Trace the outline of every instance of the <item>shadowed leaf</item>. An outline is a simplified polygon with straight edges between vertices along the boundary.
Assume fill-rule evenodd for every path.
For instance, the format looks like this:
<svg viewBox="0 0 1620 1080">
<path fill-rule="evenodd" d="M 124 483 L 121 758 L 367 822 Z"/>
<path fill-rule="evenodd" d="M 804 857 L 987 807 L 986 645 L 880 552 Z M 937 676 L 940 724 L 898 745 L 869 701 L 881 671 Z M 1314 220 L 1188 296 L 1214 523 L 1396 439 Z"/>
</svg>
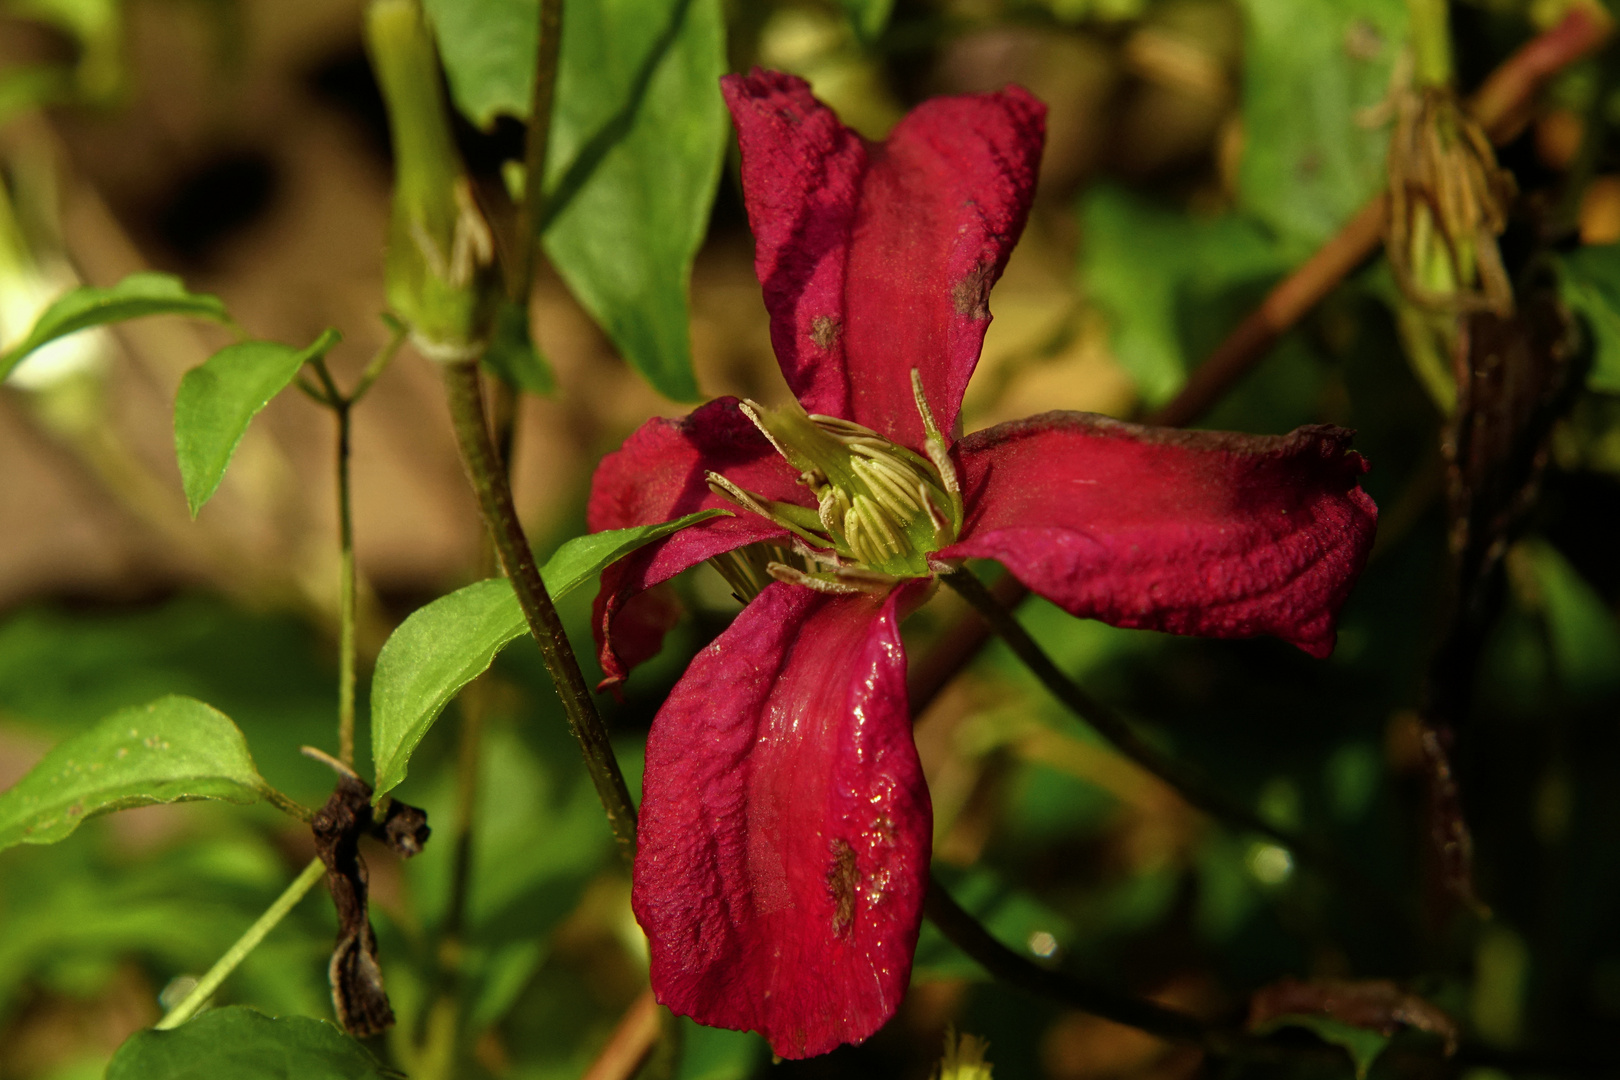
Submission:
<svg viewBox="0 0 1620 1080">
<path fill-rule="evenodd" d="M 146 706 L 123 710 L 58 745 L 16 785 L 0 795 L 0 850 L 21 843 L 53 843 L 70 835 L 88 816 L 136 806 L 200 799 L 214 799 L 243 804 L 256 802 L 268 788 L 255 767 L 242 734 L 227 717 L 200 701 L 171 695 Z"/>
</svg>

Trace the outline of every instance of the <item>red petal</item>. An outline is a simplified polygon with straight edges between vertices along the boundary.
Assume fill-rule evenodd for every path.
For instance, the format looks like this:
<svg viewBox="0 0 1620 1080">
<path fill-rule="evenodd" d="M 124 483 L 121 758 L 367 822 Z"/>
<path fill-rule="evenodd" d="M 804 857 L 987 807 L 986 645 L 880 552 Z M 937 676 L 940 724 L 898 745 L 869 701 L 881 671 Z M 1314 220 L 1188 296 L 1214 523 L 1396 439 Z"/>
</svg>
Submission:
<svg viewBox="0 0 1620 1080">
<path fill-rule="evenodd" d="M 968 510 L 962 540 L 940 555 L 997 558 L 1030 588 L 1075 614 L 1122 626 L 1219 637 L 1278 636 L 1321 658 L 1333 650 L 1335 616 L 1364 564 L 1375 534 L 1376 508 L 1357 482 L 1367 463 L 1348 449 L 1351 432 L 1327 426 L 1304 427 L 1282 437 L 1149 428 L 1088 414 L 1055 412 L 975 433 L 957 444 Z"/>
<path fill-rule="evenodd" d="M 680 420 L 653 418 L 632 434 L 618 451 L 605 457 L 595 472 L 586 516 L 591 532 L 659 523 L 707 508 L 733 510 L 736 516 L 715 518 L 683 530 L 643 548 L 605 569 L 595 604 L 593 626 L 607 687 L 623 681 L 632 666 L 656 653 L 671 620 L 648 607 L 636 621 L 622 647 L 615 643 L 622 608 L 633 596 L 710 557 L 755 542 L 786 537 L 785 530 L 712 493 L 705 479 L 707 471 L 720 472 L 748 491 L 774 500 L 804 503 L 810 498 L 794 471 L 739 409 L 734 398 L 720 398 Z"/>
<path fill-rule="evenodd" d="M 1019 86 L 999 93 L 929 100 L 909 114 L 882 145 L 865 143 L 812 95 L 803 79 L 758 69 L 749 76 L 729 75 L 721 83 L 739 133 L 744 191 L 756 243 L 756 269 L 772 319 L 772 340 L 786 380 L 808 410 L 856 420 L 917 449 L 924 433 L 913 400 L 910 371 L 919 370 L 935 417 L 947 435 L 953 427 L 990 318 L 986 299 L 1022 229 L 1032 196 L 1044 133 L 1045 107 Z"/>
<path fill-rule="evenodd" d="M 661 1003 L 706 1025 L 760 1031 L 782 1058 L 801 1058 L 865 1039 L 893 1015 L 907 986 L 927 879 L 932 814 L 910 727 L 897 605 L 921 590 L 917 583 L 882 597 L 825 595 L 795 585 L 772 583 L 691 665 L 655 719 L 649 736 L 633 893 L 634 910 L 650 941 L 652 984 Z"/>
</svg>

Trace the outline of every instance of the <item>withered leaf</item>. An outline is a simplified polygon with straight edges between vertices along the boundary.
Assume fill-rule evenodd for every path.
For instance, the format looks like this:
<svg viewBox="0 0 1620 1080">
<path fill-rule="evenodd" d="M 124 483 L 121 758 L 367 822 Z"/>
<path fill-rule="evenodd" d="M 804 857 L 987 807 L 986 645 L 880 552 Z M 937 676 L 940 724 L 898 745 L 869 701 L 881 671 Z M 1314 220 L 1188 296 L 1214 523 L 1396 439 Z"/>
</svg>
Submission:
<svg viewBox="0 0 1620 1080">
<path fill-rule="evenodd" d="M 1351 980 L 1285 978 L 1257 991 L 1251 996 L 1248 1029 L 1257 1030 L 1286 1016 L 1324 1016 L 1390 1037 L 1404 1026 L 1429 1032 L 1443 1039 L 1447 1056 L 1456 1051 L 1460 1035 L 1456 1022 L 1440 1008 L 1417 995 L 1404 991 L 1390 979 Z"/>
<path fill-rule="evenodd" d="M 341 774 L 331 796 L 311 822 L 318 854 L 326 867 L 329 886 L 339 920 L 339 933 L 329 968 L 335 1012 L 340 1024 L 352 1035 L 362 1038 L 381 1033 L 393 1024 L 395 1018 L 384 987 L 368 907 L 368 871 L 357 846 L 361 835 L 372 835 L 387 843 L 404 858 L 419 853 L 430 832 L 425 812 L 392 799 L 378 821 L 370 804 L 372 787 L 352 774 Z"/>
</svg>

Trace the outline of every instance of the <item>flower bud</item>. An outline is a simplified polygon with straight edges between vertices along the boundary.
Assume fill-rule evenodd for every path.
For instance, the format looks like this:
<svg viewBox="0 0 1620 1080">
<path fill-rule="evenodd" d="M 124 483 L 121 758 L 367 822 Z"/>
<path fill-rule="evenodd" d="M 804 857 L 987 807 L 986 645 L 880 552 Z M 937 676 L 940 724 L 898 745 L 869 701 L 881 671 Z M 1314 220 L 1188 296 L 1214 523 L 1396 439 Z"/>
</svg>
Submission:
<svg viewBox="0 0 1620 1080">
<path fill-rule="evenodd" d="M 492 269 L 494 250 L 490 230 L 472 197 L 471 188 L 455 148 L 435 50 L 417 0 L 372 0 L 366 15 L 367 42 L 388 112 L 396 170 L 386 269 L 388 303 L 409 326 L 414 344 L 431 359 L 447 362 L 474 360 L 483 350 L 496 299 Z"/>
<path fill-rule="evenodd" d="M 1495 241 L 1506 225 L 1506 208 L 1516 190 L 1511 174 L 1498 167 L 1491 144 L 1477 123 L 1463 112 L 1450 89 L 1432 86 L 1408 92 L 1402 99 L 1388 158 L 1390 214 L 1386 243 L 1390 263 L 1402 291 L 1414 303 L 1431 310 L 1453 312 L 1488 310 L 1505 315 L 1513 310 L 1512 290 Z"/>
</svg>

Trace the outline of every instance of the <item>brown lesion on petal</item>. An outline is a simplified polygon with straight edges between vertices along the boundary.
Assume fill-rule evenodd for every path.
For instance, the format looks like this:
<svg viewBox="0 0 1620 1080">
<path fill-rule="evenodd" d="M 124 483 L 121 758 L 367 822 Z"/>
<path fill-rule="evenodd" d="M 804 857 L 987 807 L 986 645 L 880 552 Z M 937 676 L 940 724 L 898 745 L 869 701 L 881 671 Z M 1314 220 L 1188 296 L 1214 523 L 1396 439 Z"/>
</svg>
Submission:
<svg viewBox="0 0 1620 1080">
<path fill-rule="evenodd" d="M 837 317 L 826 315 L 821 315 L 814 318 L 811 325 L 810 338 L 817 348 L 825 352 L 831 349 L 841 331 L 841 322 Z"/>
<path fill-rule="evenodd" d="M 988 298 L 991 282 L 991 268 L 980 263 L 952 287 L 952 303 L 956 314 L 980 321 L 989 319 Z"/>
<path fill-rule="evenodd" d="M 848 937 L 853 926 L 856 900 L 856 889 L 859 878 L 854 850 L 847 842 L 840 838 L 832 841 L 833 862 L 827 873 L 826 879 L 829 893 L 834 903 L 833 932 L 837 937 Z"/>
</svg>

